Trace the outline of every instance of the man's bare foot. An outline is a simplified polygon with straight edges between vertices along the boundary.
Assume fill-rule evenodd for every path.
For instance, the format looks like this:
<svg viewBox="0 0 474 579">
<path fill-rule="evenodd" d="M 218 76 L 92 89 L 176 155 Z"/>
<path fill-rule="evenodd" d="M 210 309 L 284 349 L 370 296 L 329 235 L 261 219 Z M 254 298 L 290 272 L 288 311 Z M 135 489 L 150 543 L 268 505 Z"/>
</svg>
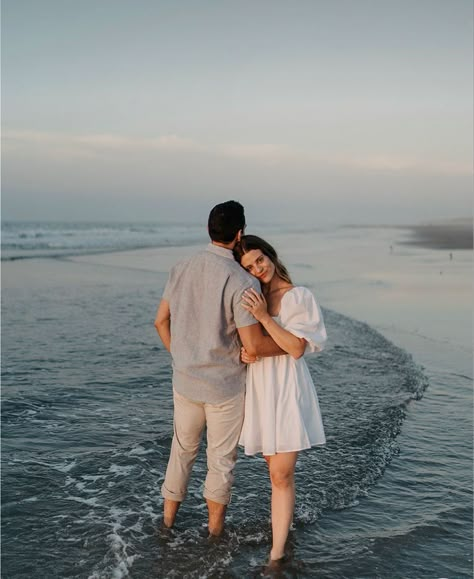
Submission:
<svg viewBox="0 0 474 579">
<path fill-rule="evenodd" d="M 225 516 L 227 505 L 219 503 L 206 499 L 208 509 L 209 517 L 208 528 L 210 535 L 216 536 L 220 536 L 223 531 L 224 527 Z"/>
<path fill-rule="evenodd" d="M 164 500 L 163 517 L 163 525 L 168 528 L 173 527 L 177 513 L 181 503 L 177 501 L 170 500 L 165 498 Z"/>
<path fill-rule="evenodd" d="M 156 530 L 156 536 L 158 541 L 160 545 L 164 546 L 168 544 L 175 536 L 175 532 L 174 528 L 166 526 L 162 520 L 160 525 Z"/>
</svg>

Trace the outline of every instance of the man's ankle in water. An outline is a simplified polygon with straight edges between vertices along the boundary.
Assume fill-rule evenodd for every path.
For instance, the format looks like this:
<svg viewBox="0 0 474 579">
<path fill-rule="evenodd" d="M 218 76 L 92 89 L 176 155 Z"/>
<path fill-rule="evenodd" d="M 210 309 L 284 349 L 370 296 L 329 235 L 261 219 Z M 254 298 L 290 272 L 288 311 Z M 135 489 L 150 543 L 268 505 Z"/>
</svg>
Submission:
<svg viewBox="0 0 474 579">
<path fill-rule="evenodd" d="M 174 501 L 170 499 L 165 499 L 163 507 L 163 522 L 162 520 L 163 526 L 168 528 L 172 528 L 176 519 L 176 515 L 179 509 L 181 503 L 177 501 Z"/>
<path fill-rule="evenodd" d="M 208 525 L 209 534 L 217 537 L 221 535 L 224 529 L 225 518 L 225 514 L 227 509 L 227 505 L 219 503 L 206 499 L 206 501 L 208 508 L 208 512 L 209 516 Z"/>
</svg>

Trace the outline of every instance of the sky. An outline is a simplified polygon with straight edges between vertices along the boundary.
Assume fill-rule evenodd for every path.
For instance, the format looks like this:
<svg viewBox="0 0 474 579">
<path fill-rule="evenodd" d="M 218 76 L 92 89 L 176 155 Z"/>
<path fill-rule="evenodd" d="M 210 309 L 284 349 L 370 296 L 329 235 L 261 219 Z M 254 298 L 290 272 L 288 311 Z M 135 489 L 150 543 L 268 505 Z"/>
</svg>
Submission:
<svg viewBox="0 0 474 579">
<path fill-rule="evenodd" d="M 215 203 L 237 198 L 259 222 L 340 223 L 410 223 L 446 218 L 472 216 L 473 103 L 473 6 L 471 0 L 80 0 L 2 0 L 2 220 L 194 221 L 202 218 Z"/>
</svg>

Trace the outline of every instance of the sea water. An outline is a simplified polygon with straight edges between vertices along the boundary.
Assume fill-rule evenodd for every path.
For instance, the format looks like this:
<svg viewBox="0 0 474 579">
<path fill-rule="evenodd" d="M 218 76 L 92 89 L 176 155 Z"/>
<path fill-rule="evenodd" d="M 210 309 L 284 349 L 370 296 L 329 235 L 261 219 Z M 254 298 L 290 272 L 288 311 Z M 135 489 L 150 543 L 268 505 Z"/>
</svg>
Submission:
<svg viewBox="0 0 474 579">
<path fill-rule="evenodd" d="M 217 542 L 208 541 L 202 487 L 206 469 L 205 444 L 195 464 L 187 498 L 180 511 L 175 529 L 165 536 L 159 531 L 162 503 L 160 492 L 172 438 L 171 363 L 153 328 L 153 319 L 171 261 L 196 249 L 206 238 L 198 226 L 87 224 L 13 224 L 7 229 L 3 271 L 2 362 L 3 388 L 2 421 L 2 557 L 4 578 L 239 577 L 265 576 L 271 537 L 269 521 L 270 488 L 264 459 L 239 456 L 225 535 Z M 427 307 L 435 315 L 430 299 L 419 299 L 420 320 L 393 322 L 394 312 L 406 310 L 373 297 L 395 293 L 404 304 L 398 284 L 405 271 L 399 263 L 418 269 L 435 257 L 427 251 L 396 256 L 391 265 L 379 244 L 388 242 L 386 232 L 337 230 L 298 232 L 273 228 L 265 232 L 283 253 L 297 284 L 310 286 L 322 304 L 329 336 L 328 349 L 306 359 L 319 395 L 327 437 L 327 446 L 302 452 L 296 468 L 297 499 L 294 525 L 288 544 L 289 560 L 276 576 L 337 578 L 472 577 L 471 414 L 472 357 L 464 339 L 465 329 L 450 328 L 438 338 L 423 333 Z M 464 253 L 449 274 L 458 286 L 470 264 L 470 254 Z M 381 252 L 380 280 L 368 273 Z M 359 263 L 354 258 L 355 248 L 371 255 Z M 162 249 L 124 252 L 145 245 Z M 44 247 L 54 235 L 57 248 Z M 122 253 L 99 253 L 116 249 Z"/>
</svg>

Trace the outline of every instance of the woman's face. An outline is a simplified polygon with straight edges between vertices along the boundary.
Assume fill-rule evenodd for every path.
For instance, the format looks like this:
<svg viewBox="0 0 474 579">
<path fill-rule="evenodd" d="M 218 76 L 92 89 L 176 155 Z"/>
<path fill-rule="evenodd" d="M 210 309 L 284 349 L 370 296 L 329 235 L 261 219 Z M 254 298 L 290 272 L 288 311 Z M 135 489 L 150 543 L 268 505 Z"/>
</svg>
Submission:
<svg viewBox="0 0 474 579">
<path fill-rule="evenodd" d="M 275 266 L 269 257 L 265 256 L 262 251 L 258 249 L 254 249 L 244 254 L 241 259 L 241 266 L 245 269 L 262 283 L 267 285 L 271 280 L 275 273 Z"/>
</svg>

